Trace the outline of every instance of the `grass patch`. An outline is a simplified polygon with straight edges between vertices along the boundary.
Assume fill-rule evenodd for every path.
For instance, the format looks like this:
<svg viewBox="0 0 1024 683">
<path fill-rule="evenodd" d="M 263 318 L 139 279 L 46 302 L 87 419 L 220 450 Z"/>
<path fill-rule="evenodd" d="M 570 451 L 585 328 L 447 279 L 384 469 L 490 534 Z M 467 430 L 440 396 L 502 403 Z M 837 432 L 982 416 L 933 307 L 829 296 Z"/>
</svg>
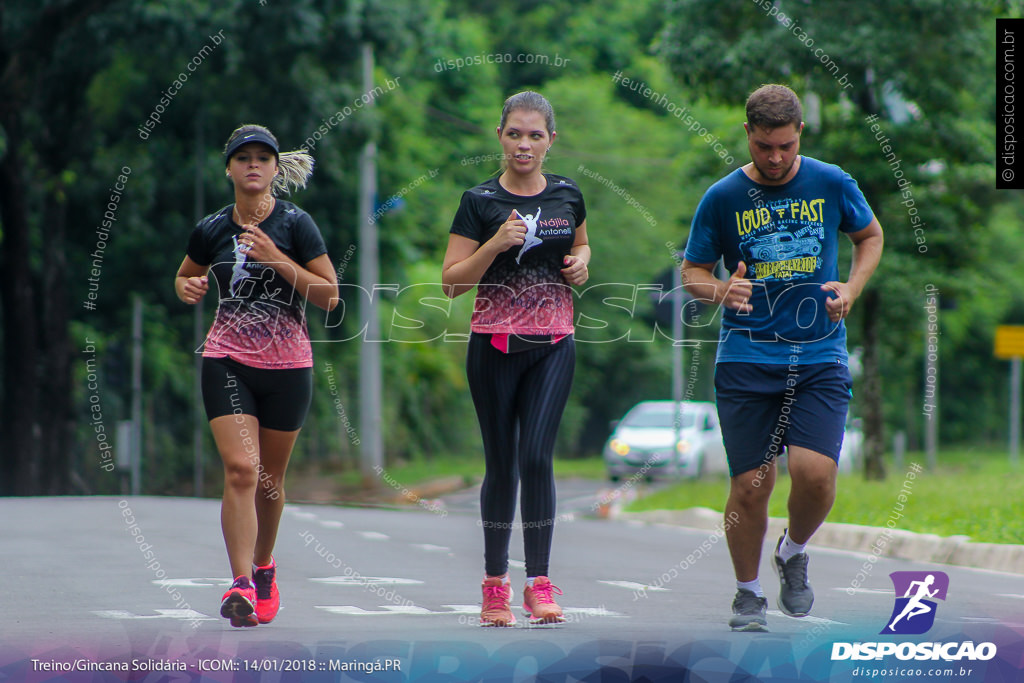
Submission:
<svg viewBox="0 0 1024 683">
<path fill-rule="evenodd" d="M 445 456 L 392 463 L 387 465 L 384 470 L 391 478 L 408 488 L 423 482 L 449 476 L 461 476 L 468 484 L 484 475 L 484 465 L 483 454 L 475 457 L 461 456 Z M 605 479 L 605 468 L 602 458 L 598 457 L 577 459 L 555 459 L 554 468 L 556 478 L 574 478 Z M 357 470 L 346 470 L 333 475 L 340 486 L 347 488 L 358 488 L 361 484 L 361 473 Z"/>
<path fill-rule="evenodd" d="M 860 524 L 883 527 L 892 516 L 904 515 L 896 519 L 896 528 L 945 536 L 966 535 L 976 542 L 1024 544 L 1024 468 L 1012 469 L 1006 451 L 968 449 L 939 453 L 936 472 L 923 471 L 910 481 L 906 475 L 912 463 L 925 464 L 923 453 L 908 453 L 901 470 L 887 462 L 888 478 L 881 482 L 867 482 L 861 474 L 840 475 L 836 502 L 828 518 L 829 522 Z M 679 509 L 700 506 L 723 510 L 729 487 L 728 478 L 718 478 L 691 482 L 682 482 L 634 502 L 627 510 Z M 787 517 L 786 505 L 791 483 L 789 477 L 779 476 L 769 507 L 769 514 L 774 517 Z M 901 493 L 907 497 L 899 511 Z"/>
<path fill-rule="evenodd" d="M 410 461 L 399 461 L 387 464 L 382 471 L 403 486 L 410 487 L 429 480 L 452 476 L 461 476 L 468 485 L 477 476 L 483 476 L 483 457 L 477 458 L 450 456 L 427 459 L 418 459 Z M 362 475 L 358 469 L 348 469 L 333 474 L 335 481 L 344 488 L 359 488 L 362 483 Z"/>
<path fill-rule="evenodd" d="M 556 478 L 579 478 L 601 480 L 607 480 L 606 466 L 603 460 L 599 455 L 594 457 L 566 459 L 555 459 L 554 470 Z"/>
</svg>

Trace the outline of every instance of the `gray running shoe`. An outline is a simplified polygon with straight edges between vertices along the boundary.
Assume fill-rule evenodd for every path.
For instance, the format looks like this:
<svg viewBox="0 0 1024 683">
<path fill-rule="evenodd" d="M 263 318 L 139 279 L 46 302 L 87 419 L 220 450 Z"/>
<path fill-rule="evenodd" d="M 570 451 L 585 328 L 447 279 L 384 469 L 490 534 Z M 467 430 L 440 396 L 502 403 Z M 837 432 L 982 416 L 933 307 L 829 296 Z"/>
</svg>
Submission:
<svg viewBox="0 0 1024 683">
<path fill-rule="evenodd" d="M 806 553 L 800 553 L 783 562 L 779 554 L 780 548 L 785 536 L 785 532 L 780 538 L 774 554 L 774 566 L 780 581 L 780 591 L 777 603 L 780 610 L 787 615 L 793 617 L 804 617 L 810 612 L 814 598 L 813 591 L 807 580 L 807 571 L 808 557 Z"/>
<path fill-rule="evenodd" d="M 758 597 L 751 591 L 739 588 L 732 604 L 733 617 L 728 622 L 733 631 L 767 631 L 767 623 L 766 619 L 767 601 L 766 597 Z"/>
</svg>

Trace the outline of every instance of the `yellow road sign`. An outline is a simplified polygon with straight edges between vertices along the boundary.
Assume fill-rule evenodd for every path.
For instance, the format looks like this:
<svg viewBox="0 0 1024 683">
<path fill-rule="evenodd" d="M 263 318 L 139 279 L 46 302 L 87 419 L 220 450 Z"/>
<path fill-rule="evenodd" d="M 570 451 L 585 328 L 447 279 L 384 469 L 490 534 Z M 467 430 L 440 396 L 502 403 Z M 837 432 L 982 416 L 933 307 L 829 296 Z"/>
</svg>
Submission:
<svg viewBox="0 0 1024 683">
<path fill-rule="evenodd" d="M 1002 359 L 1011 359 L 1015 357 L 1024 357 L 1024 326 L 1006 325 L 1001 325 L 996 327 L 995 344 L 995 357 Z"/>
</svg>

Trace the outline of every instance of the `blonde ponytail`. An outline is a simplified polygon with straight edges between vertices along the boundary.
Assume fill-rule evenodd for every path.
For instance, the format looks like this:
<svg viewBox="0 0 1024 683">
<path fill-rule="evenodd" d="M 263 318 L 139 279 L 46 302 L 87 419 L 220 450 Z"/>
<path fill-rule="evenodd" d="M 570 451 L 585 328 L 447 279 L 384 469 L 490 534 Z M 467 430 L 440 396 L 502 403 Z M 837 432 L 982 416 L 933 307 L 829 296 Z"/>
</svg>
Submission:
<svg viewBox="0 0 1024 683">
<path fill-rule="evenodd" d="M 278 175 L 274 178 L 271 188 L 272 192 L 276 196 L 283 192 L 289 194 L 293 191 L 305 188 L 313 172 L 315 162 L 312 156 L 308 154 L 307 149 L 300 149 L 278 154 Z"/>
</svg>

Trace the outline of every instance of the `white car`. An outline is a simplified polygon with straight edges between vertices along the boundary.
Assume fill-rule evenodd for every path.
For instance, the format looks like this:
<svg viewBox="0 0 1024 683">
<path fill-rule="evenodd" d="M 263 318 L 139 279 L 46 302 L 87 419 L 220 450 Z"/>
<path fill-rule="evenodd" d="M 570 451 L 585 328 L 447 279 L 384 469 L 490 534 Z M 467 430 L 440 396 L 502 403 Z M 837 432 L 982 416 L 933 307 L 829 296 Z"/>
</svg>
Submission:
<svg viewBox="0 0 1024 683">
<path fill-rule="evenodd" d="M 838 464 L 838 472 L 849 473 L 862 470 L 864 457 L 864 438 L 860 418 L 852 419 L 846 427 Z"/>
<path fill-rule="evenodd" d="M 715 404 L 708 402 L 645 401 L 634 405 L 616 425 L 602 453 L 610 480 L 617 481 L 623 477 L 639 476 L 649 480 L 657 478 L 698 477 L 704 474 L 729 473 Z"/>
</svg>

